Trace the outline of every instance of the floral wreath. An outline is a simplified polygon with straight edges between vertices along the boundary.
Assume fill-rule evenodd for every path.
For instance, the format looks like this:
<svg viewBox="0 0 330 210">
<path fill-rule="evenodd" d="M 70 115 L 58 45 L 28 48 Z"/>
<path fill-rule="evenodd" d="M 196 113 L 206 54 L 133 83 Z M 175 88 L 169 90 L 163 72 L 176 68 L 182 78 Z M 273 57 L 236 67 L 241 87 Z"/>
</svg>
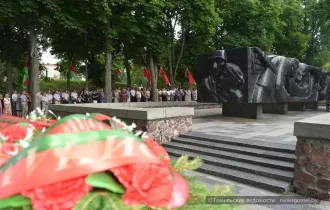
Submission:
<svg viewBox="0 0 330 210">
<path fill-rule="evenodd" d="M 135 125 L 129 126 L 114 117 L 113 118 L 100 114 L 72 115 L 56 120 L 48 120 L 43 111 L 38 109 L 29 115 L 28 119 L 9 116 L 0 116 L 0 209 L 45 210 L 67 210 L 130 209 L 134 210 L 151 209 L 206 209 L 205 199 L 205 195 L 231 195 L 231 187 L 217 188 L 210 192 L 203 186 L 195 183 L 197 177 L 184 177 L 181 173 L 185 170 L 196 170 L 201 164 L 201 160 L 197 158 L 188 162 L 189 156 L 183 156 L 176 161 L 171 160 L 165 149 L 144 133 L 134 131 Z M 237 206 L 229 205 L 221 205 L 223 209 L 237 209 Z M 207 209 L 219 209 L 219 206 L 209 205 Z"/>
</svg>

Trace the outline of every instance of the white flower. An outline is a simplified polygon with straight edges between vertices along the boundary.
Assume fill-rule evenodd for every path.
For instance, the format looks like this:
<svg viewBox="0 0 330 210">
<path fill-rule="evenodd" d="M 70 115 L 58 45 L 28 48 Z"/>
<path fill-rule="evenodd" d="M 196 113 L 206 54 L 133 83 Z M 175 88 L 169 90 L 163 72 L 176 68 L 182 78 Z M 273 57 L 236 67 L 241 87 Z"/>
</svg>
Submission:
<svg viewBox="0 0 330 210">
<path fill-rule="evenodd" d="M 27 148 L 30 144 L 28 141 L 24 140 L 19 140 L 19 145 L 24 148 Z"/>
<path fill-rule="evenodd" d="M 135 134 L 135 136 L 139 136 L 144 133 L 143 132 L 143 131 L 137 131 Z"/>
</svg>

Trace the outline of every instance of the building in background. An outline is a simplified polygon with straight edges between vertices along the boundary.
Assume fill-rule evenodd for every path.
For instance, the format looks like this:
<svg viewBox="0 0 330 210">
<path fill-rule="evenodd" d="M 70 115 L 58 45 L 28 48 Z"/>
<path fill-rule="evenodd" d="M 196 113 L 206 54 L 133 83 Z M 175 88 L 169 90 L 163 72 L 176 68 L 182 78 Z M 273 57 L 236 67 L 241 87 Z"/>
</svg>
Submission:
<svg viewBox="0 0 330 210">
<path fill-rule="evenodd" d="M 42 72 L 41 73 L 43 77 L 46 77 L 50 79 L 60 79 L 60 72 L 54 69 L 58 68 L 57 67 L 57 64 L 43 63 L 42 64 L 42 65 L 44 68 Z"/>
<path fill-rule="evenodd" d="M 43 53 L 42 58 L 41 57 L 42 62 L 41 64 L 44 68 L 41 73 L 43 77 L 46 77 L 52 79 L 60 79 L 60 72 L 54 69 L 58 68 L 57 67 L 57 63 L 61 60 L 57 59 L 54 55 L 51 55 L 50 50 L 52 49 L 48 49 L 47 51 Z"/>
</svg>

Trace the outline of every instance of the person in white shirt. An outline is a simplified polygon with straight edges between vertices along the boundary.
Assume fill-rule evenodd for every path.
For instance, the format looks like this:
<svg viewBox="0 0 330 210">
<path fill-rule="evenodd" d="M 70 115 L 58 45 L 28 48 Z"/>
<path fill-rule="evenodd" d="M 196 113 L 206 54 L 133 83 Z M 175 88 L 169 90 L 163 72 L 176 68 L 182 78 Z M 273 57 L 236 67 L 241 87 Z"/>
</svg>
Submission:
<svg viewBox="0 0 330 210">
<path fill-rule="evenodd" d="M 52 104 L 53 102 L 53 94 L 52 96 L 51 91 L 48 91 L 48 94 L 46 95 L 48 100 L 48 104 Z"/>
<path fill-rule="evenodd" d="M 64 104 L 68 104 L 69 102 L 69 97 L 70 97 L 67 90 L 66 91 L 62 93 L 62 99 Z"/>
<path fill-rule="evenodd" d="M 166 95 L 167 99 L 166 97 L 167 101 L 171 101 L 171 91 L 169 88 L 166 92 Z"/>
<path fill-rule="evenodd" d="M 43 93 L 41 97 L 42 110 L 43 109 L 44 109 L 46 114 L 48 111 L 48 98 L 46 93 Z"/>
<path fill-rule="evenodd" d="M 75 89 L 71 94 L 71 99 L 73 104 L 74 103 L 75 104 L 76 103 L 78 98 L 78 95 Z"/>
<path fill-rule="evenodd" d="M 59 91 L 56 91 L 53 97 L 54 99 L 55 104 L 60 104 L 61 102 L 61 98 L 58 92 Z"/>
<path fill-rule="evenodd" d="M 136 98 L 136 91 L 133 87 L 130 92 L 131 94 L 131 99 L 130 97 L 131 102 L 136 102 L 137 101 Z"/>
<path fill-rule="evenodd" d="M 17 99 L 18 101 L 18 96 L 17 91 L 13 91 L 12 98 L 13 111 L 13 115 L 17 115 L 16 107 Z"/>
<path fill-rule="evenodd" d="M 136 91 L 136 96 L 137 102 L 141 102 L 142 94 L 140 89 L 139 87 Z"/>
</svg>

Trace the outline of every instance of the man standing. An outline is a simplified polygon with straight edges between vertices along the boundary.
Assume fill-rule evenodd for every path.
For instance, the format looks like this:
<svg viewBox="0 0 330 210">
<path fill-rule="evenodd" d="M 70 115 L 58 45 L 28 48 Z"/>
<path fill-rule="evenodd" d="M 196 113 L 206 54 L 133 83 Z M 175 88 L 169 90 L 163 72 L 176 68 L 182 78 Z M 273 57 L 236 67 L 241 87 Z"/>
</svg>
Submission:
<svg viewBox="0 0 330 210">
<path fill-rule="evenodd" d="M 47 98 L 47 104 L 53 104 L 53 96 L 50 90 L 49 89 L 47 96 L 46 94 Z"/>
<path fill-rule="evenodd" d="M 78 95 L 75 89 L 71 94 L 71 99 L 73 104 L 76 104 L 77 103 Z"/>
<path fill-rule="evenodd" d="M 48 109 L 48 102 L 49 104 L 48 95 L 46 93 L 42 93 L 41 99 L 42 109 L 44 109 L 44 111 L 47 115 Z"/>
<path fill-rule="evenodd" d="M 26 91 L 23 91 L 20 97 L 20 101 L 22 106 L 22 117 L 25 118 L 26 118 L 26 117 L 28 113 L 28 107 L 27 100 Z"/>
<path fill-rule="evenodd" d="M 12 102 L 13 110 L 12 108 L 13 112 L 13 115 L 17 116 L 16 105 L 18 97 L 17 92 L 18 91 L 13 91 L 12 98 Z"/>
<path fill-rule="evenodd" d="M 146 88 L 146 102 L 149 102 L 150 101 L 151 93 L 149 88 Z"/>
<path fill-rule="evenodd" d="M 136 91 L 133 87 L 130 92 L 131 94 L 130 93 L 131 97 L 131 102 L 136 102 Z"/>
<path fill-rule="evenodd" d="M 69 95 L 67 90 L 62 93 L 62 98 L 63 104 L 68 104 L 69 102 Z"/>
<path fill-rule="evenodd" d="M 53 97 L 54 97 L 54 100 L 55 104 L 60 104 L 61 103 L 61 99 L 60 95 L 58 91 L 56 91 Z"/>
</svg>

